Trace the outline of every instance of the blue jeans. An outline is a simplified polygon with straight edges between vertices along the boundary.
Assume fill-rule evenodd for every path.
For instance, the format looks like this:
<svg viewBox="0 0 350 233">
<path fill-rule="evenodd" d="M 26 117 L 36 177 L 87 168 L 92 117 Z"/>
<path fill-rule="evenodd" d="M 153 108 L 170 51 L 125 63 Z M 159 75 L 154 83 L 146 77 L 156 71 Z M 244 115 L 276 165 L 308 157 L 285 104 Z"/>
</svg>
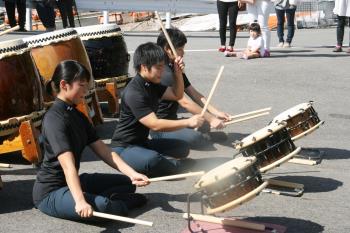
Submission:
<svg viewBox="0 0 350 233">
<path fill-rule="evenodd" d="M 95 211 L 118 215 L 128 215 L 128 210 L 127 206 L 123 201 L 117 200 L 110 200 L 109 197 L 114 193 L 135 193 L 136 187 L 131 184 L 131 180 L 126 176 L 118 174 L 89 174 L 83 173 L 80 177 L 81 186 L 86 200 L 92 207 Z M 48 196 L 43 199 L 37 207 L 39 210 L 46 214 L 54 217 L 78 221 L 83 221 L 99 220 L 101 219 L 87 218 L 81 218 L 75 211 L 75 202 L 67 185 L 55 191 L 51 192 Z"/>
<path fill-rule="evenodd" d="M 286 14 L 287 22 L 287 26 L 288 32 L 286 40 L 286 42 L 291 43 L 294 36 L 295 28 L 295 26 L 294 21 L 296 8 L 292 8 L 294 9 L 289 9 L 283 10 L 275 9 L 277 18 L 277 33 L 279 40 L 279 42 L 284 42 L 284 28 L 285 16 Z"/>
<path fill-rule="evenodd" d="M 150 177 L 162 176 L 167 175 L 178 173 L 180 169 L 181 165 L 180 161 L 177 159 L 182 159 L 187 157 L 189 153 L 189 147 L 187 143 L 182 140 L 170 139 L 151 139 L 153 140 L 148 140 L 142 145 L 130 145 L 126 147 L 116 147 L 111 149 L 119 154 L 122 159 L 130 166 L 138 172 L 142 173 Z"/>
<path fill-rule="evenodd" d="M 150 134 L 153 139 L 174 139 L 186 141 L 189 145 L 191 149 L 199 149 L 208 145 L 209 141 L 208 139 L 204 137 L 202 132 L 198 130 L 198 131 L 193 130 L 195 129 L 188 128 L 184 128 L 182 129 L 170 132 L 160 132 L 150 131 Z"/>
</svg>

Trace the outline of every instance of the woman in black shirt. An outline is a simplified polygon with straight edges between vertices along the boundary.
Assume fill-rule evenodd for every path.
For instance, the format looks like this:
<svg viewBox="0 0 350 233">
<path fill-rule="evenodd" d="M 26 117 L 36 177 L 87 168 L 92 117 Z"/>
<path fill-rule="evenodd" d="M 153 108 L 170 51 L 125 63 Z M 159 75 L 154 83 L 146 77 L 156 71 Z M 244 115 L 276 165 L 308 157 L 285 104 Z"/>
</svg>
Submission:
<svg viewBox="0 0 350 233">
<path fill-rule="evenodd" d="M 135 194 L 135 186 L 143 186 L 149 184 L 148 177 L 138 173 L 124 162 L 116 153 L 111 151 L 97 136 L 95 130 L 84 115 L 75 108 L 85 97 L 90 77 L 88 70 L 76 61 L 63 61 L 57 67 L 50 82 L 48 83 L 46 88 L 49 93 L 57 93 L 57 97 L 54 103 L 44 117 L 42 128 L 42 132 L 44 147 L 44 157 L 33 188 L 33 199 L 35 206 L 43 212 L 54 217 L 76 220 L 80 220 L 91 217 L 94 210 L 111 214 L 126 215 L 130 209 L 140 206 L 146 202 L 146 198 L 140 194 Z M 119 174 L 78 174 L 82 152 L 87 145 L 106 163 L 125 174 L 126 176 Z"/>
</svg>

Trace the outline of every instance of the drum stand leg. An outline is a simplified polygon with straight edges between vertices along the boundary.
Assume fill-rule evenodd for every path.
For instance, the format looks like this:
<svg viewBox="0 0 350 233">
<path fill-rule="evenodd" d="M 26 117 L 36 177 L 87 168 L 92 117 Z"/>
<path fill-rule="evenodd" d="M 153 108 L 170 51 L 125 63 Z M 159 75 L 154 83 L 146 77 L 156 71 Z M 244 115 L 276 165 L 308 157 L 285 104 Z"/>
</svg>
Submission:
<svg viewBox="0 0 350 233">
<path fill-rule="evenodd" d="M 268 184 L 268 188 L 263 189 L 262 192 L 280 195 L 291 196 L 295 197 L 299 197 L 303 195 L 304 191 L 304 185 L 302 184 L 284 181 L 273 179 L 269 179 L 267 180 Z"/>
<path fill-rule="evenodd" d="M 2 182 L 1 175 L 0 177 L 0 191 L 3 187 L 3 183 Z"/>
<path fill-rule="evenodd" d="M 118 94 L 117 83 L 115 82 L 109 82 L 111 83 L 106 83 L 105 89 L 99 90 L 98 91 L 98 97 L 100 101 L 107 101 L 108 103 L 108 107 L 109 113 L 113 115 L 117 115 L 119 112 L 119 98 Z"/>
<path fill-rule="evenodd" d="M 101 124 L 103 124 L 104 120 L 103 119 L 102 112 L 99 104 L 98 97 L 96 91 L 94 91 L 92 98 L 92 108 L 93 108 L 95 113 L 93 117 L 92 118 L 94 125 Z"/>
<path fill-rule="evenodd" d="M 21 151 L 22 152 L 22 156 L 27 160 L 33 163 L 37 163 L 41 161 L 42 156 L 41 155 L 41 150 L 38 141 L 38 136 L 39 134 L 37 129 L 32 125 L 32 121 L 30 120 L 29 120 L 21 122 L 19 129 L 19 136 L 15 137 L 16 138 L 10 141 L 4 141 L 3 145 L 0 145 L 0 154 L 4 153 L 8 153 L 17 151 Z"/>
<path fill-rule="evenodd" d="M 309 165 L 311 166 L 316 165 L 321 163 L 323 155 L 324 155 L 324 151 L 323 151 L 316 149 L 302 148 L 300 152 L 292 159 L 287 162 L 293 163 L 305 165 Z"/>
</svg>

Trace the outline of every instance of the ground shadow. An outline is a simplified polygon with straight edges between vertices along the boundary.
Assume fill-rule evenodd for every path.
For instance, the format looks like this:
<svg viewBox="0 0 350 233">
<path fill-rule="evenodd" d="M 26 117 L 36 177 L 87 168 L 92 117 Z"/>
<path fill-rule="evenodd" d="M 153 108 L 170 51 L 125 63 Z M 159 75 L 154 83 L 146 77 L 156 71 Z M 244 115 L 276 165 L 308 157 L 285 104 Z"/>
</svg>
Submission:
<svg viewBox="0 0 350 233">
<path fill-rule="evenodd" d="M 115 121 L 112 117 L 109 121 L 106 121 L 102 124 L 98 125 L 95 127 L 99 138 L 102 140 L 107 139 L 111 139 L 118 123 L 118 122 L 115 118 Z"/>
<path fill-rule="evenodd" d="M 300 53 L 310 53 L 316 51 L 314 50 L 304 50 L 306 49 L 301 50 L 297 50 L 291 49 L 293 50 L 289 50 L 283 49 L 285 50 L 273 50 L 273 54 L 275 54 L 275 52 L 285 54 Z"/>
<path fill-rule="evenodd" d="M 31 165 L 31 163 L 24 159 L 22 155 L 21 151 L 16 151 L 16 152 L 1 154 L 0 159 L 0 163 L 14 164 L 25 165 Z"/>
<path fill-rule="evenodd" d="M 343 159 L 350 159 L 350 152 L 349 150 L 333 148 L 313 148 L 311 149 L 322 151 L 324 152 L 322 159 L 328 160 Z"/>
<path fill-rule="evenodd" d="M 275 177 L 267 177 L 273 179 L 303 184 L 304 186 L 304 193 L 316 193 L 327 192 L 335 190 L 339 187 L 343 185 L 343 182 L 330 178 L 319 177 L 313 176 L 277 176 Z"/>
<path fill-rule="evenodd" d="M 271 57 L 267 57 L 270 59 L 276 58 L 289 57 L 310 57 L 315 58 L 326 57 L 330 58 L 341 57 L 350 57 L 350 54 L 280 54 L 282 55 L 276 54 L 272 54 Z"/>
<path fill-rule="evenodd" d="M 0 199 L 1 203 L 0 208 L 0 214 L 8 213 L 27 210 L 32 209 L 34 206 L 32 200 L 32 191 L 34 180 L 27 180 L 5 181 L 3 180 L 3 188 L 0 192 Z"/>
<path fill-rule="evenodd" d="M 286 233 L 300 233 L 304 232 L 311 233 L 320 233 L 324 231 L 324 226 L 323 226 L 319 224 L 308 220 L 292 218 L 282 217 L 271 217 L 268 216 L 264 217 L 249 217 L 244 220 L 253 221 L 259 223 L 259 222 L 264 223 L 268 223 L 282 225 L 286 227 L 287 227 L 287 229 Z"/>
<path fill-rule="evenodd" d="M 219 144 L 223 146 L 224 146 L 234 149 L 233 144 L 234 143 L 237 141 L 239 141 L 243 139 L 244 138 L 250 134 L 234 133 L 227 133 L 227 140 L 226 140 L 222 142 L 216 142 Z"/>
</svg>

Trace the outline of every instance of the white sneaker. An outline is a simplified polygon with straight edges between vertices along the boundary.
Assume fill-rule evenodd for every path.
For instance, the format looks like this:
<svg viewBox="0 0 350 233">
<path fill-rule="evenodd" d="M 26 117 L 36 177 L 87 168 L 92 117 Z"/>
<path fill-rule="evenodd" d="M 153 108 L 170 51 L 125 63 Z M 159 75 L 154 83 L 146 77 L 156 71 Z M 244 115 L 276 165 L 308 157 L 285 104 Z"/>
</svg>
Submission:
<svg viewBox="0 0 350 233">
<path fill-rule="evenodd" d="M 281 48 L 285 45 L 283 44 L 285 43 L 281 42 L 277 45 L 277 47 Z"/>
<path fill-rule="evenodd" d="M 284 42 L 283 48 L 290 48 L 291 46 L 291 44 L 287 42 L 285 44 Z"/>
</svg>

